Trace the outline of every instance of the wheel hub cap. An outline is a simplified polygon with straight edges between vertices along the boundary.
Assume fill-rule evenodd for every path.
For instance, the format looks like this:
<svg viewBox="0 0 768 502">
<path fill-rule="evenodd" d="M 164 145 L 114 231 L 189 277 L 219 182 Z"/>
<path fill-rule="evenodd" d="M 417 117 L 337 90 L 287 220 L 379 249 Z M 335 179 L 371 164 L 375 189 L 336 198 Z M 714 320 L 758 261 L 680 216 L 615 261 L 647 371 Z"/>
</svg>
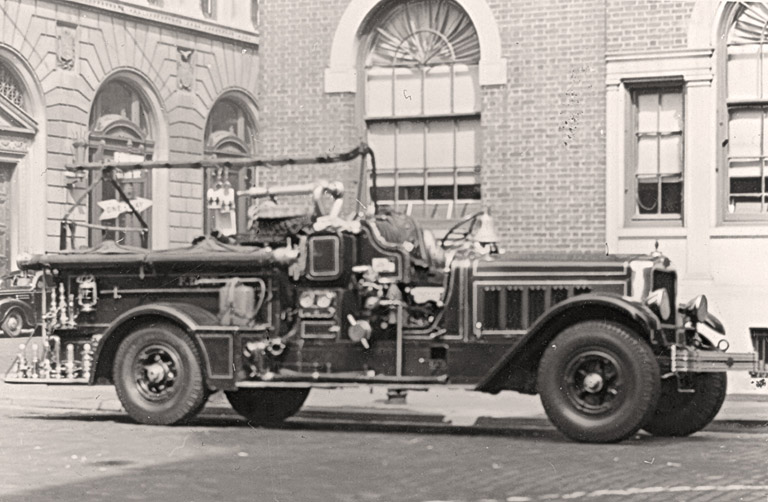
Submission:
<svg viewBox="0 0 768 502">
<path fill-rule="evenodd" d="M 604 382 L 603 378 L 600 374 L 596 373 L 588 373 L 584 378 L 583 385 L 585 390 L 590 393 L 596 393 L 600 391 L 603 387 Z"/>
<path fill-rule="evenodd" d="M 150 346 L 140 352 L 134 365 L 135 379 L 139 391 L 144 398 L 154 401 L 168 399 L 175 391 L 174 382 L 177 376 L 178 360 L 178 355 L 173 349 L 163 346 Z"/>
<path fill-rule="evenodd" d="M 168 373 L 165 365 L 159 364 L 152 364 L 146 367 L 147 379 L 152 383 L 159 383 L 166 379 Z"/>
</svg>

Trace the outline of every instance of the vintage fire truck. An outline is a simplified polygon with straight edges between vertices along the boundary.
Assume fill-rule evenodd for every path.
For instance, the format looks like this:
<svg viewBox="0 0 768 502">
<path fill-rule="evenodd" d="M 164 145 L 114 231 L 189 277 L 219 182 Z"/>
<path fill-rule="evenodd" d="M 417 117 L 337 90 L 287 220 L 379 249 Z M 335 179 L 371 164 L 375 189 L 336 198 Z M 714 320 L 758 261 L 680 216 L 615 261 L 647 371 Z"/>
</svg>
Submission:
<svg viewBox="0 0 768 502">
<path fill-rule="evenodd" d="M 470 215 L 438 239 L 407 216 L 379 207 L 375 199 L 375 158 L 365 144 L 344 154 L 303 159 L 203 159 L 193 162 L 102 163 L 73 166 L 73 170 L 100 173 L 102 183 L 112 183 L 129 206 L 116 173 L 137 169 L 231 169 L 345 162 L 361 158 L 357 200 L 371 202 L 350 216 L 343 215 L 343 187 L 339 182 L 294 186 L 254 186 L 233 195 L 229 189 L 209 194 L 209 205 L 225 215 L 244 199 L 254 202 L 304 194 L 316 204 L 311 214 L 267 218 L 252 210 L 247 232 L 202 237 L 183 249 L 150 250 L 106 241 L 94 248 L 47 253 L 26 258 L 20 268 L 49 272 L 54 285 L 42 282 L 41 343 L 24 346 L 6 376 L 7 383 L 81 384 L 112 383 L 127 413 L 139 423 L 174 424 L 195 417 L 213 392 L 223 391 L 235 410 L 254 424 L 275 424 L 297 413 L 312 387 L 385 386 L 401 390 L 451 385 L 493 394 L 506 389 L 540 396 L 546 413 L 557 428 L 574 441 L 618 442 L 642 429 L 659 436 L 684 436 L 704 428 L 718 413 L 726 393 L 726 370 L 766 371 L 755 353 L 729 353 L 723 325 L 708 310 L 705 296 L 678 304 L 676 272 L 658 249 L 645 256 L 574 255 L 564 256 L 506 254 L 499 251 L 490 217 L 485 211 Z M 62 230 L 72 229 L 73 221 L 65 221 Z"/>
</svg>

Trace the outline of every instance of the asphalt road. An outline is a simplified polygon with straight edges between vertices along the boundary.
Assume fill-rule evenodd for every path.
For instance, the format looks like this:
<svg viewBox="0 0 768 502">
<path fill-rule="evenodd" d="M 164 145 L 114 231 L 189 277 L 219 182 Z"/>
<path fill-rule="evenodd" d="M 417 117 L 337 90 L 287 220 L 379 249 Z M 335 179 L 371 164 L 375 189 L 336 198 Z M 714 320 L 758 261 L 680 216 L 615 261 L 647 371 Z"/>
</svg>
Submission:
<svg viewBox="0 0 768 502">
<path fill-rule="evenodd" d="M 555 432 L 514 430 L 498 435 L 414 433 L 397 429 L 357 427 L 353 430 L 331 425 L 294 425 L 279 429 L 254 428 L 241 421 L 229 418 L 200 420 L 186 427 L 157 427 L 137 425 L 121 415 L 92 415 L 0 407 L 0 456 L 0 501 L 113 501 L 122 500 L 291 502 L 300 501 L 463 501 L 467 502 L 565 500 L 615 501 L 768 501 L 768 458 L 765 454 L 768 434 L 702 433 L 687 439 L 665 440 L 644 436 L 616 445 L 585 445 L 569 442 Z"/>
</svg>

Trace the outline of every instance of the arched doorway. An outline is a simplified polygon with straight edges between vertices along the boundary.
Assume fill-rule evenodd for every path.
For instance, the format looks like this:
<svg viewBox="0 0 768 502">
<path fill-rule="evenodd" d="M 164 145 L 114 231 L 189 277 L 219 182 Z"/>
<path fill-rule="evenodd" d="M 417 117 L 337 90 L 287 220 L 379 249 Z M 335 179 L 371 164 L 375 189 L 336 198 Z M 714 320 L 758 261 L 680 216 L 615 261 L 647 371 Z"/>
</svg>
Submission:
<svg viewBox="0 0 768 502">
<path fill-rule="evenodd" d="M 38 125 L 27 111 L 29 104 L 29 96 L 21 78 L 10 64 L 0 60 L 0 275 L 7 273 L 14 265 L 15 251 L 18 247 L 18 238 L 20 197 L 27 194 L 20 193 L 17 170 L 20 163 L 24 158 L 37 133 Z"/>
<path fill-rule="evenodd" d="M 88 144 L 90 161 L 114 160 L 120 162 L 137 162 L 153 159 L 155 150 L 154 134 L 156 127 L 153 111 L 143 91 L 132 81 L 116 77 L 103 84 L 94 101 L 90 115 Z M 108 231 L 96 229 L 91 231 L 90 240 L 91 246 L 106 240 L 113 240 L 122 244 L 136 246 L 149 245 L 149 237 L 142 243 L 141 223 L 136 216 L 130 213 L 124 213 L 114 216 L 106 213 L 104 209 L 110 201 L 119 199 L 119 195 L 113 185 L 105 180 L 99 189 L 95 190 L 91 200 L 91 219 L 93 223 L 105 224 L 124 229 L 138 229 Z M 151 172 L 143 170 L 114 173 L 128 199 L 136 201 L 142 199 L 148 201 L 152 200 Z M 147 224 L 151 224 L 151 211 L 142 211 L 142 217 Z"/>
</svg>

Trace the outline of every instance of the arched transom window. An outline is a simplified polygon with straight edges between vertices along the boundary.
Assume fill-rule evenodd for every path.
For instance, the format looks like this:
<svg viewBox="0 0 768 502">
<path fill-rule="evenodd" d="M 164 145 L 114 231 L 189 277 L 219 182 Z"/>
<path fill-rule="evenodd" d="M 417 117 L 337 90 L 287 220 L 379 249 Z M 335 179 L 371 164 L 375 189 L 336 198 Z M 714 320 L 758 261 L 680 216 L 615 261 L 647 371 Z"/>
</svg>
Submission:
<svg viewBox="0 0 768 502">
<path fill-rule="evenodd" d="M 768 4 L 753 2 L 745 2 L 739 8 L 727 35 L 726 89 L 727 131 L 724 178 L 723 182 L 725 215 L 725 220 L 768 220 L 768 57 Z"/>
<path fill-rule="evenodd" d="M 92 107 L 89 125 L 89 157 L 91 161 L 110 160 L 136 162 L 153 159 L 154 145 L 152 133 L 152 113 L 147 100 L 133 82 L 114 79 L 104 84 L 97 94 Z M 101 190 L 95 191 L 92 200 L 91 218 L 93 223 L 122 227 L 140 228 L 140 222 L 133 214 L 125 213 L 105 221 L 100 202 L 119 199 L 119 195 L 111 183 L 103 182 Z M 145 171 L 134 170 L 115 174 L 127 196 L 132 199 L 141 198 L 151 200 L 150 174 Z M 107 238 L 125 244 L 138 246 L 142 244 L 141 234 L 133 231 L 108 231 L 94 230 L 91 235 L 91 243 L 96 244 Z M 149 224 L 151 210 L 146 210 L 141 214 L 145 221 Z"/>
<path fill-rule="evenodd" d="M 0 94 L 16 106 L 23 109 L 24 107 L 24 96 L 22 88 L 11 71 L 2 65 L 0 65 Z"/>
<path fill-rule="evenodd" d="M 369 26 L 364 62 L 365 88 L 365 117 L 368 140 L 376 155 L 379 174 L 377 196 L 382 205 L 391 205 L 415 217 L 430 220 L 460 218 L 480 207 L 480 123 L 481 101 L 478 73 L 480 50 L 476 31 L 466 13 L 454 2 L 447 0 L 408 0 L 387 5 L 385 10 L 375 13 Z"/>
</svg>

